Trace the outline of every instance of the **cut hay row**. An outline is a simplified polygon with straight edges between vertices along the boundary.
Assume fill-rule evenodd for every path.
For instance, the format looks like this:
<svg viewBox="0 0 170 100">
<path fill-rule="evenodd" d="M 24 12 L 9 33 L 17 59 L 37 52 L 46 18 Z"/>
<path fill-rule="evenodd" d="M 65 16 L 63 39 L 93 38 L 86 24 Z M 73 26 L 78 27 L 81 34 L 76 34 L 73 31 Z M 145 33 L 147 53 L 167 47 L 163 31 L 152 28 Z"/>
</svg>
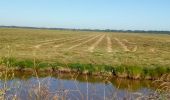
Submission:
<svg viewBox="0 0 170 100">
<path fill-rule="evenodd" d="M 113 51 L 112 48 L 112 42 L 109 36 L 107 34 L 107 52 L 112 52 Z"/>
<path fill-rule="evenodd" d="M 59 39 L 47 40 L 43 41 L 39 41 L 39 43 L 44 43 L 51 42 L 59 40 L 62 40 L 66 38 L 57 38 Z"/>
<path fill-rule="evenodd" d="M 100 36 L 101 35 L 96 35 L 98 36 L 95 36 L 89 39 L 88 40 L 81 43 L 75 45 L 68 48 L 67 50 L 70 50 L 74 48 L 82 45 L 87 43 L 87 42 L 91 41 L 96 38 Z"/>
<path fill-rule="evenodd" d="M 56 39 L 53 41 L 41 43 L 33 47 L 36 48 L 37 48 L 37 49 L 44 45 L 45 45 L 49 44 L 54 43 L 58 40 L 63 40 L 65 38 L 60 38 L 62 39 Z"/>
<path fill-rule="evenodd" d="M 75 41 L 71 41 L 68 43 L 72 43 L 81 41 L 87 39 L 91 37 L 92 37 L 94 36 L 89 36 L 87 37 L 74 40 L 76 39 L 73 40 Z M 62 44 L 55 45 L 54 48 L 57 48 L 62 46 L 67 43 L 60 43 Z"/>
<path fill-rule="evenodd" d="M 41 43 L 33 47 L 35 48 L 39 48 L 44 45 L 55 43 L 57 41 L 62 40 L 66 41 L 72 39 L 77 39 L 74 37 L 70 37 L 72 38 L 62 38 L 53 40 L 53 41 Z"/>
<path fill-rule="evenodd" d="M 135 45 L 134 46 L 131 50 L 131 52 L 136 52 L 138 48 L 136 44 L 137 43 L 130 42 L 126 39 L 123 39 L 124 42 L 131 45 Z"/>
<path fill-rule="evenodd" d="M 132 50 L 132 52 L 136 52 L 138 48 L 136 45 Z"/>
<path fill-rule="evenodd" d="M 66 38 L 56 38 L 58 39 L 54 39 L 50 40 L 52 39 L 48 40 L 40 41 L 35 41 L 40 44 L 37 45 L 33 47 L 35 48 L 39 48 L 41 45 L 42 43 L 42 45 L 48 43 L 55 41 L 62 40 Z M 20 43 L 15 45 L 17 47 L 21 47 L 26 44 Z M 32 48 L 31 46 L 30 48 Z"/>
<path fill-rule="evenodd" d="M 114 38 L 123 49 L 125 51 L 130 51 L 126 45 L 117 38 Z"/>
<path fill-rule="evenodd" d="M 36 41 L 39 43 L 43 43 L 56 41 L 61 40 L 72 38 L 75 38 L 73 37 L 66 37 L 68 38 L 64 37 L 62 38 L 52 39 L 40 41 Z M 86 35 L 80 35 L 82 36 L 77 36 L 79 37 L 88 36 Z"/>
<path fill-rule="evenodd" d="M 93 44 L 92 45 L 88 50 L 88 51 L 93 52 L 95 51 L 93 50 L 97 47 L 95 46 L 99 46 L 97 45 L 102 41 L 105 36 L 106 35 L 103 35 Z"/>
<path fill-rule="evenodd" d="M 54 46 L 52 47 L 57 48 L 62 46 L 66 43 L 62 43 Z"/>
</svg>

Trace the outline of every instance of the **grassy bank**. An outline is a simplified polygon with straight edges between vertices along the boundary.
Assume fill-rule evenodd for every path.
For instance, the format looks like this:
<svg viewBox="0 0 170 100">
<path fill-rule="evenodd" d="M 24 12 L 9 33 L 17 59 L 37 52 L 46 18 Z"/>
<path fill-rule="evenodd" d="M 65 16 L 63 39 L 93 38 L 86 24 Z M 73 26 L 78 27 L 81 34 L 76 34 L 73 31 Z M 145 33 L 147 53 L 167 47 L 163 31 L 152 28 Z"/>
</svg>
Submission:
<svg viewBox="0 0 170 100">
<path fill-rule="evenodd" d="M 1 67 L 1 71 L 4 68 L 13 69 L 23 71 L 32 71 L 36 69 L 38 71 L 64 72 L 66 73 L 71 72 L 83 74 L 107 76 L 114 76 L 122 78 L 137 79 L 147 79 L 154 80 L 158 79 L 162 76 L 170 73 L 170 67 L 168 66 L 155 66 L 157 65 L 149 66 L 138 66 L 120 65 L 116 66 L 106 65 L 93 64 L 89 63 L 90 64 L 72 63 L 67 63 L 67 64 L 56 62 L 55 63 L 43 62 L 38 60 L 24 59 L 21 60 L 13 58 L 5 58 L 5 57 L 1 59 L 0 65 L 4 66 L 6 67 Z"/>
</svg>

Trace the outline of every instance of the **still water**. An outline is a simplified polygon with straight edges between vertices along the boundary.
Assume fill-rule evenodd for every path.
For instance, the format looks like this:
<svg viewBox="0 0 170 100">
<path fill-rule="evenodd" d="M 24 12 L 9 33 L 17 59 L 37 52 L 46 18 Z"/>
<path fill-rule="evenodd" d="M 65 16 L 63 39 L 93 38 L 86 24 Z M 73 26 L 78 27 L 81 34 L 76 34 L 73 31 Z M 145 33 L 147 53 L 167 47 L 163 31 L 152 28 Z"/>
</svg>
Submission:
<svg viewBox="0 0 170 100">
<path fill-rule="evenodd" d="M 144 80 L 132 80 L 113 78 L 109 77 L 91 76 L 72 74 L 66 74 L 42 73 L 37 75 L 30 73 L 20 72 L 16 72 L 14 76 L 11 73 L 12 78 L 7 78 L 1 77 L 0 85 L 2 98 L 4 92 L 4 98 L 10 100 L 14 98 L 18 100 L 38 100 L 36 99 L 43 100 L 124 100 L 129 99 L 127 100 L 132 100 L 140 98 L 144 98 L 148 97 L 153 94 L 156 88 L 154 86 L 152 81 Z"/>
</svg>

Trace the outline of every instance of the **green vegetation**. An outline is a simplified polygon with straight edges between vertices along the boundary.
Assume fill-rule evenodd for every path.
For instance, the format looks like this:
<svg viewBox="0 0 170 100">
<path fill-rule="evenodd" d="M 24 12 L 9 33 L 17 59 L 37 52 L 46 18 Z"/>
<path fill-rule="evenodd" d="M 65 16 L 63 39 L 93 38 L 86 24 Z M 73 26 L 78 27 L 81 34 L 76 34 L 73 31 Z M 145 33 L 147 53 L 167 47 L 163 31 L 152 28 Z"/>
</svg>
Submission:
<svg viewBox="0 0 170 100">
<path fill-rule="evenodd" d="M 40 70 L 45 69 L 45 70 L 47 69 L 49 70 L 50 68 L 53 72 L 60 71 L 69 72 L 73 71 L 77 73 L 88 74 L 101 75 L 105 75 L 109 76 L 113 75 L 118 77 L 134 79 L 157 79 L 161 77 L 161 76 L 165 74 L 169 74 L 170 72 L 170 67 L 156 66 L 158 67 L 145 67 L 133 66 L 125 65 L 115 66 L 91 64 L 72 63 L 65 64 L 54 62 L 56 63 L 50 63 L 46 62 L 36 61 L 28 59 L 24 60 L 23 59 L 19 60 L 18 60 L 14 58 L 2 58 L 0 64 L 6 66 L 8 66 L 9 69 L 16 68 L 18 68 L 18 70 L 24 70 L 24 68 L 35 68 L 33 67 L 34 65 L 37 70 L 42 69 Z M 61 70 L 64 68 L 66 70 Z"/>
</svg>

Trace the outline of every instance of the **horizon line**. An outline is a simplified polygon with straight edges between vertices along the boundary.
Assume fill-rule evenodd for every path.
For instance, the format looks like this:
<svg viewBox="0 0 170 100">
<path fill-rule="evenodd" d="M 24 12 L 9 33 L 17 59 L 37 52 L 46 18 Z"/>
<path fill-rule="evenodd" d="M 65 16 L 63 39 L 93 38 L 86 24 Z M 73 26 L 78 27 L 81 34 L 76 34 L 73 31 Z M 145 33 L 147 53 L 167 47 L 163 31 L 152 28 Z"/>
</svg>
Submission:
<svg viewBox="0 0 170 100">
<path fill-rule="evenodd" d="M 11 25 L 0 25 L 0 27 L 4 27 L 15 28 L 26 28 L 41 29 L 61 29 L 65 30 L 63 29 L 68 30 L 87 30 L 96 31 L 94 30 L 103 31 L 123 31 L 121 32 L 125 31 L 123 32 L 130 31 L 134 32 L 133 31 L 135 32 L 136 31 L 151 32 L 154 32 L 152 31 L 157 32 L 170 32 L 170 30 L 152 30 L 138 29 L 113 29 L 107 28 L 103 29 L 95 28 L 71 28 L 67 27 L 69 28 L 57 27 L 47 27 L 33 26 L 25 26 Z"/>
</svg>

